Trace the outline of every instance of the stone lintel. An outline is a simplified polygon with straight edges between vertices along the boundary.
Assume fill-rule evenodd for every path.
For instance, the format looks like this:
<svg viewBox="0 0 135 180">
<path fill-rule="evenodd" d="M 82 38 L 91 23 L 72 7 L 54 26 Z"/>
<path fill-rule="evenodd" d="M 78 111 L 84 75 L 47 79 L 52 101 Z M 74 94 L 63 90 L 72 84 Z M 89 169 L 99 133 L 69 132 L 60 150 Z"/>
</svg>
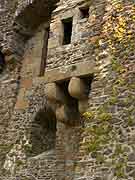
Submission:
<svg viewBox="0 0 135 180">
<path fill-rule="evenodd" d="M 68 79 L 70 79 L 72 77 L 84 77 L 88 76 L 93 75 L 94 72 L 96 72 L 95 67 L 95 63 L 94 61 L 90 61 L 88 62 L 84 62 L 71 65 L 62 67 L 48 71 L 45 72 L 45 76 L 44 77 L 45 83 L 56 82 L 62 81 Z"/>
</svg>

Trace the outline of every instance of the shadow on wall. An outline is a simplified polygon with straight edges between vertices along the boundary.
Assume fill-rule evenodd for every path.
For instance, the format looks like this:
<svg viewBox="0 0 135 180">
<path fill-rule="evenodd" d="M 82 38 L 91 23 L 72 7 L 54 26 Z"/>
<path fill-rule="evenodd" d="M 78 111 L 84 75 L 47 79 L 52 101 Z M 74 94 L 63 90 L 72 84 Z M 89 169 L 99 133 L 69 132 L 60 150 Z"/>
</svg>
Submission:
<svg viewBox="0 0 135 180">
<path fill-rule="evenodd" d="M 27 154 L 30 158 L 31 157 L 39 155 L 44 152 L 51 150 L 55 148 L 56 134 L 56 118 L 54 113 L 50 107 L 45 107 L 47 108 L 40 109 L 37 113 L 35 117 L 33 122 L 32 123 L 30 135 L 30 139 L 31 149 Z"/>
<path fill-rule="evenodd" d="M 2 73 L 4 69 L 6 64 L 4 55 L 0 50 L 0 73 Z"/>
</svg>

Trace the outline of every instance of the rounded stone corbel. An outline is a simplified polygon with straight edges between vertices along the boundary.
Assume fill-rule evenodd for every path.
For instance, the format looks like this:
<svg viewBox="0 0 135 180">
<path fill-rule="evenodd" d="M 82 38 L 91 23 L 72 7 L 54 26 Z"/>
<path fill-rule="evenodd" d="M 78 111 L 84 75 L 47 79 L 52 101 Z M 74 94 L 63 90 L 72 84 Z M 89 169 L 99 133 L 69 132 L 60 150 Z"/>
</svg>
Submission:
<svg viewBox="0 0 135 180">
<path fill-rule="evenodd" d="M 86 99 L 87 97 L 87 87 L 83 80 L 77 77 L 72 77 L 69 83 L 68 90 L 69 94 L 73 97 L 80 100 L 82 99 Z"/>
</svg>

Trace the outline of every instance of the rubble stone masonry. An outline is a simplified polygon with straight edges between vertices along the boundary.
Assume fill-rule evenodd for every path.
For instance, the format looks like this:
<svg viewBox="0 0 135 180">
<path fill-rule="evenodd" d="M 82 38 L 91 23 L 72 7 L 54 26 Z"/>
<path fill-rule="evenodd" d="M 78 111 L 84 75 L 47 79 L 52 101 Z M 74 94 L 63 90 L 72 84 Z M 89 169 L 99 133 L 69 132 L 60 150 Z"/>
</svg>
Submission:
<svg viewBox="0 0 135 180">
<path fill-rule="evenodd" d="M 135 180 L 135 64 L 135 3 L 131 0 L 60 0 L 59 2 L 54 0 L 35 0 L 31 1 L 13 0 L 1 0 L 0 5 L 0 47 L 6 62 L 6 66 L 0 74 L 0 180 Z"/>
</svg>

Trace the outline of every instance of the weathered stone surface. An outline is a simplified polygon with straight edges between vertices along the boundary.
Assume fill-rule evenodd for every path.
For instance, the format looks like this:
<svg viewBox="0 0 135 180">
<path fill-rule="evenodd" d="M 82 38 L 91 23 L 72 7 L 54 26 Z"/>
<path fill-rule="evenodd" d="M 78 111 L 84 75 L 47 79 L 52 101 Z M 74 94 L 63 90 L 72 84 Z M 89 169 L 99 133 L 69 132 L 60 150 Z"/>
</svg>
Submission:
<svg viewBox="0 0 135 180">
<path fill-rule="evenodd" d="M 23 79 L 21 82 L 21 87 L 26 89 L 30 89 L 32 86 L 32 79 Z"/>
<path fill-rule="evenodd" d="M 61 106 L 56 109 L 56 116 L 57 120 L 62 121 L 60 122 L 69 123 L 67 122 L 71 119 L 69 119 L 69 115 L 70 111 L 68 107 L 64 105 Z"/>
<path fill-rule="evenodd" d="M 73 125 L 77 124 L 77 121 L 79 121 L 78 117 L 79 117 L 76 111 L 74 111 L 74 108 L 72 108 L 66 105 L 60 105 L 62 106 L 58 106 L 56 109 L 56 119 L 61 122 L 68 125 Z"/>
<path fill-rule="evenodd" d="M 65 104 L 67 100 L 66 101 L 66 96 L 61 88 L 55 83 L 48 83 L 47 85 L 46 83 L 45 90 L 47 99 L 48 99 L 53 102 L 56 103 L 60 103 L 61 105 L 61 103 Z"/>
<path fill-rule="evenodd" d="M 92 61 L 82 63 L 78 63 L 74 65 L 71 65 L 62 67 L 48 71 L 46 71 L 44 79 L 46 83 L 60 81 L 66 80 L 71 78 L 72 77 L 80 77 L 89 76 L 93 75 L 94 72 L 96 72 L 95 66 L 95 62 L 91 60 Z"/>
<path fill-rule="evenodd" d="M 86 85 L 83 79 L 78 78 L 76 77 L 72 77 L 70 80 L 68 88 L 68 91 L 71 96 L 80 100 L 81 99 L 86 99 L 88 94 L 88 90 Z"/>
<path fill-rule="evenodd" d="M 51 12 L 53 1 L 45 0 L 38 1 L 8 0 L 0 0 L 0 42 L 2 47 L 2 51 L 6 55 L 7 65 L 0 77 L 0 179 L 5 180 L 39 179 L 40 180 L 92 180 L 96 179 L 109 180 L 134 180 L 135 172 L 134 173 L 135 161 L 134 154 L 135 129 L 134 125 L 135 113 L 134 111 L 135 103 L 134 93 L 135 89 L 135 70 L 134 66 L 135 62 L 134 48 L 134 5 L 132 1 L 126 1 L 98 0 L 92 1 L 88 4 L 81 0 L 61 0 L 53 13 L 51 22 L 45 16 L 46 13 Z M 65 108 L 61 105 L 57 110 L 57 118 L 61 120 L 56 121 L 54 111 L 57 107 L 49 102 L 46 97 L 45 87 L 47 83 L 54 83 L 59 80 L 60 85 L 65 80 L 66 89 L 71 78 L 88 75 L 88 79 L 93 74 L 93 80 L 89 89 L 88 102 L 83 101 L 79 101 L 73 98 L 66 92 L 69 100 Z M 63 27 L 62 20 L 73 16 L 71 43 L 66 45 L 62 45 L 63 37 Z M 50 23 L 50 33 L 47 60 L 44 56 L 44 32 Z M 89 7 L 89 17 L 83 19 L 79 9 L 84 6 Z M 47 65 L 42 67 L 45 71 L 44 77 L 39 77 L 41 61 Z M 80 111 L 82 117 L 73 117 L 74 113 Z M 72 126 L 73 121 L 79 122 Z M 128 31 L 123 31 L 124 25 Z M 68 122 L 64 123 L 64 119 L 68 119 Z M 105 32 L 108 27 L 109 32 Z"/>
<path fill-rule="evenodd" d="M 81 114 L 85 113 L 87 108 L 88 108 L 88 99 L 87 98 L 83 100 L 79 100 L 78 103 L 78 107 L 79 111 Z"/>
<path fill-rule="evenodd" d="M 29 107 L 28 102 L 24 100 L 19 99 L 18 101 L 17 99 L 17 102 L 15 106 L 15 109 L 20 110 L 24 110 Z"/>
</svg>

